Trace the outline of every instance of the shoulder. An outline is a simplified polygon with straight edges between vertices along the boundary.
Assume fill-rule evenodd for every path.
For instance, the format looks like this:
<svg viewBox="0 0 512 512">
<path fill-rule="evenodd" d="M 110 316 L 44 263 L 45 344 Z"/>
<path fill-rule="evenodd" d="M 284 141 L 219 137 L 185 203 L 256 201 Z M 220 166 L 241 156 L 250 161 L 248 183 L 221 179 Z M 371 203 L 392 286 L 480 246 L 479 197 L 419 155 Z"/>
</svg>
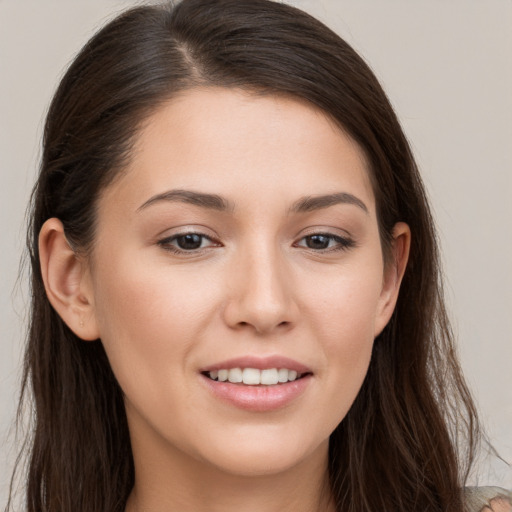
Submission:
<svg viewBox="0 0 512 512">
<path fill-rule="evenodd" d="M 512 512 L 512 491 L 497 487 L 466 487 L 464 490 L 464 496 L 468 512 Z"/>
</svg>

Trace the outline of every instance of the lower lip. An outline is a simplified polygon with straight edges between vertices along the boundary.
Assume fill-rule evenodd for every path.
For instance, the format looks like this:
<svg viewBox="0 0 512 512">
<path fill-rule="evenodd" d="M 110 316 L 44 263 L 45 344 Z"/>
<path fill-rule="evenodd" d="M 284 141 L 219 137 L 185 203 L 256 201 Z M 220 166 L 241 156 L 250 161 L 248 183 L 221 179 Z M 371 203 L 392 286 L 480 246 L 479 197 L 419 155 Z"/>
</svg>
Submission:
<svg viewBox="0 0 512 512">
<path fill-rule="evenodd" d="M 297 380 L 285 383 L 270 386 L 262 385 L 255 386 L 225 382 L 215 381 L 203 375 L 200 375 L 213 394 L 220 399 L 233 405 L 238 408 L 250 411 L 263 412 L 276 410 L 287 406 L 304 393 L 306 389 L 311 382 L 311 375 L 307 375 Z"/>
</svg>

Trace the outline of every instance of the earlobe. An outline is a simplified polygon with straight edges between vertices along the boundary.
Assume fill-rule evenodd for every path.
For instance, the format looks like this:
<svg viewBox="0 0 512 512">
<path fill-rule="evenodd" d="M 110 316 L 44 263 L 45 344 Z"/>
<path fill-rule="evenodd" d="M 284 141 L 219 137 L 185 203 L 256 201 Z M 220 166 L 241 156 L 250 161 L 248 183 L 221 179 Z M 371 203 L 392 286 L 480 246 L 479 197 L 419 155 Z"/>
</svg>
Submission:
<svg viewBox="0 0 512 512">
<path fill-rule="evenodd" d="M 51 218 L 46 221 L 41 229 L 39 236 L 39 253 L 42 276 L 47 296 L 54 309 L 71 330 L 79 337 L 85 340 L 93 340 L 98 339 L 99 335 L 95 318 L 92 298 L 92 288 L 85 274 L 84 262 L 71 248 L 66 238 L 62 222 L 56 218 Z"/>
<path fill-rule="evenodd" d="M 411 241 L 411 232 L 409 227 L 406 223 L 400 222 L 393 227 L 393 237 L 390 260 L 386 263 L 380 300 L 380 305 L 377 317 L 375 335 L 376 336 L 381 332 L 389 321 L 394 310 L 398 297 L 400 287 L 406 268 L 409 256 Z"/>
</svg>

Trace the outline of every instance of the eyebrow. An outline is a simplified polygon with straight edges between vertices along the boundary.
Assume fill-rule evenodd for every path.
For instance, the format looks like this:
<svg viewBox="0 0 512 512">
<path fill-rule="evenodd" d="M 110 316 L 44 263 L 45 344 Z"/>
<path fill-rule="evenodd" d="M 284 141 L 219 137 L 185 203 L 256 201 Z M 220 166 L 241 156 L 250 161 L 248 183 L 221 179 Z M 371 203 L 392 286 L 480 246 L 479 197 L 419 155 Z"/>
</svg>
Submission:
<svg viewBox="0 0 512 512">
<path fill-rule="evenodd" d="M 234 210 L 234 205 L 230 202 L 220 196 L 215 194 L 203 193 L 187 190 L 175 189 L 153 196 L 141 205 L 137 210 L 138 212 L 154 204 L 161 202 L 181 202 L 209 209 L 220 211 Z"/>
<path fill-rule="evenodd" d="M 347 204 L 354 205 L 362 209 L 366 214 L 370 213 L 364 202 L 352 194 L 341 192 L 343 193 L 336 193 L 324 195 L 312 196 L 307 196 L 299 199 L 292 205 L 289 211 L 293 213 L 300 213 L 309 212 L 320 209 L 327 208 L 334 205 L 341 204 Z"/>
<path fill-rule="evenodd" d="M 175 189 L 158 194 L 153 196 L 143 203 L 137 210 L 138 212 L 147 208 L 152 205 L 162 202 L 180 202 L 190 204 L 204 208 L 223 212 L 234 210 L 234 204 L 219 195 L 180 189 Z M 312 196 L 306 196 L 299 199 L 290 207 L 288 213 L 304 213 L 333 206 L 339 204 L 347 204 L 354 205 L 362 209 L 366 214 L 370 213 L 364 202 L 352 194 L 342 192 L 324 195 Z"/>
</svg>

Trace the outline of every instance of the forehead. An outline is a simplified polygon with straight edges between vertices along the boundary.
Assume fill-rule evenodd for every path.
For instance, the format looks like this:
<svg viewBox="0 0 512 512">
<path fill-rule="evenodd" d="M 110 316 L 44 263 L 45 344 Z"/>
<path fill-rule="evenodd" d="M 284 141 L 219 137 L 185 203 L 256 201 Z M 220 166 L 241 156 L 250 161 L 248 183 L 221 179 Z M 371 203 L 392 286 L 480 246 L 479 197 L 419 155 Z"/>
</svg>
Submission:
<svg viewBox="0 0 512 512">
<path fill-rule="evenodd" d="M 236 198 L 240 191 L 253 190 L 253 198 L 265 199 L 273 197 L 283 202 L 308 193 L 321 194 L 341 192 L 340 187 L 364 196 L 367 203 L 373 208 L 373 194 L 365 157 L 359 146 L 322 111 L 303 101 L 288 97 L 272 95 L 259 95 L 240 90 L 210 87 L 194 89 L 182 93 L 158 108 L 145 122 L 136 138 L 131 159 L 120 179 L 115 182 L 104 196 L 125 194 L 132 207 L 137 209 L 143 199 L 172 188 L 200 190 Z"/>
</svg>

